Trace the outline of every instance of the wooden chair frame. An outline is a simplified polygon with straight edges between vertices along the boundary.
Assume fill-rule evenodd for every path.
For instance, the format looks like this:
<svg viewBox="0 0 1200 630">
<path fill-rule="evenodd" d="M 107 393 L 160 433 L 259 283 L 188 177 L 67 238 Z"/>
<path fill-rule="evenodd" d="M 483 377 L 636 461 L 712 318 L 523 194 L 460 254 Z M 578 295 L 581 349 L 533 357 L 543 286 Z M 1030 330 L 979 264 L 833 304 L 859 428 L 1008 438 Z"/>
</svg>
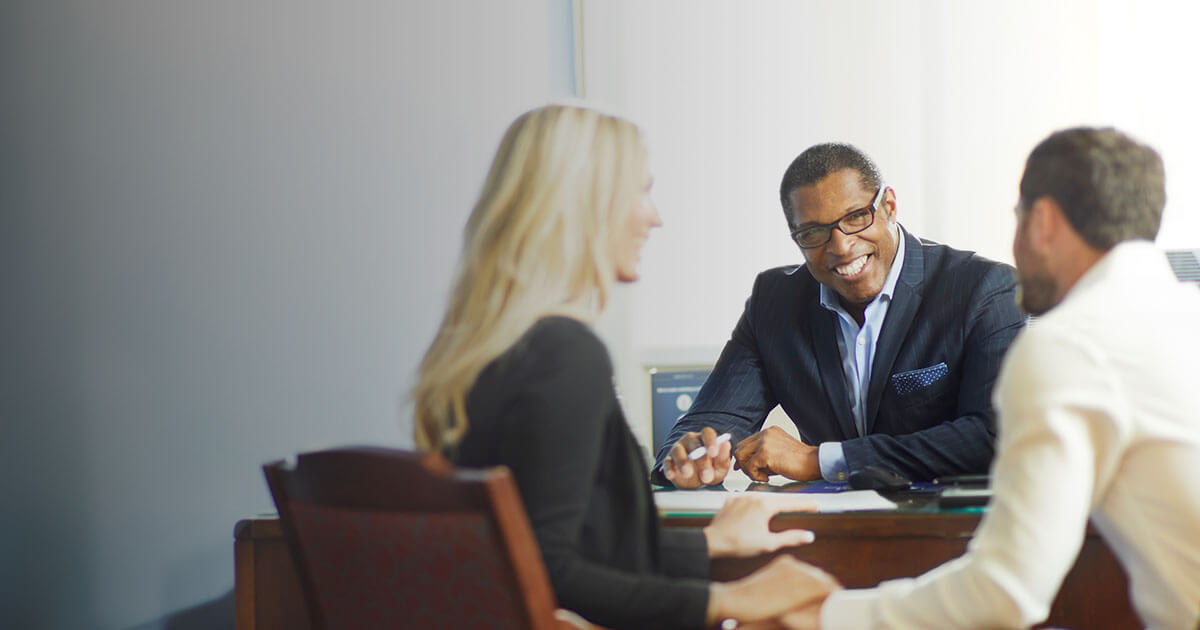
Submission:
<svg viewBox="0 0 1200 630">
<path fill-rule="evenodd" d="M 300 575 L 302 588 L 314 625 L 319 628 L 327 627 L 305 552 L 296 531 L 291 506 L 293 501 L 347 509 L 426 513 L 476 511 L 489 514 L 502 541 L 527 618 L 527 627 L 538 630 L 564 627 L 567 623 L 555 618 L 556 604 L 545 567 L 520 496 L 509 470 L 503 467 L 481 470 L 456 470 L 442 455 L 376 447 L 344 447 L 300 454 L 294 467 L 282 459 L 262 466 L 289 545 Z"/>
</svg>

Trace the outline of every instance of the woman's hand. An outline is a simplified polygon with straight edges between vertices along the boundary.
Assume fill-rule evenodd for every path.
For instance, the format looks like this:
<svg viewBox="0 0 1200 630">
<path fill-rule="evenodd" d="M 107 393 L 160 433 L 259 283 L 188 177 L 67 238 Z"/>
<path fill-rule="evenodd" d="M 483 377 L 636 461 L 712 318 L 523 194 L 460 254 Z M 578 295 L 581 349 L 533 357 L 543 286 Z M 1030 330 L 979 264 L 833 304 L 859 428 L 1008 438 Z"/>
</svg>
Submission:
<svg viewBox="0 0 1200 630">
<path fill-rule="evenodd" d="M 842 588 L 836 579 L 814 566 L 801 562 L 790 556 L 784 555 L 774 560 L 766 566 L 743 579 L 728 583 L 713 583 L 710 587 L 710 597 L 707 621 L 712 626 L 726 619 L 731 619 L 757 627 L 769 627 L 786 624 L 800 626 L 815 622 L 821 605 L 830 594 Z"/>
<path fill-rule="evenodd" d="M 772 517 L 781 512 L 816 512 L 816 504 L 804 497 L 775 495 L 757 496 L 752 493 L 729 499 L 704 530 L 710 557 L 743 557 L 773 552 L 783 547 L 811 543 L 815 538 L 811 531 L 798 529 L 771 532 L 768 525 Z"/>
</svg>

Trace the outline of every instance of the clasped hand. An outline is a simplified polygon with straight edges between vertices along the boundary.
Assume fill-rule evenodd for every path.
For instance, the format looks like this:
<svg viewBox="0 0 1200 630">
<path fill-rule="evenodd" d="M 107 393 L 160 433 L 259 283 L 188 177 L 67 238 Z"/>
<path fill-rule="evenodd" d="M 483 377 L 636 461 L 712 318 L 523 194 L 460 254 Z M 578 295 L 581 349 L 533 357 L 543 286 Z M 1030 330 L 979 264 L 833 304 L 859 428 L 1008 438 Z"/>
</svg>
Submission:
<svg viewBox="0 0 1200 630">
<path fill-rule="evenodd" d="M 778 474 L 793 480 L 804 481 L 820 479 L 819 449 L 794 438 L 781 428 L 772 426 L 749 437 L 739 443 L 733 453 L 736 460 L 735 469 L 740 468 L 754 481 L 767 482 L 771 474 Z"/>
<path fill-rule="evenodd" d="M 820 608 L 830 594 L 842 588 L 836 579 L 817 568 L 797 560 L 785 554 L 775 559 L 765 567 L 746 577 L 731 583 L 714 583 L 710 594 L 709 623 L 715 623 L 722 619 L 734 619 L 739 623 L 738 628 L 748 630 L 763 630 L 816 628 L 819 623 Z"/>
<path fill-rule="evenodd" d="M 779 427 L 771 427 L 758 432 L 742 441 L 733 449 L 726 443 L 717 443 L 717 432 L 709 426 L 699 432 L 687 432 L 671 449 L 663 464 L 663 473 L 672 484 L 679 488 L 694 488 L 722 483 L 731 469 L 742 469 L 753 481 L 766 482 L 773 473 L 792 479 L 804 481 L 820 479 L 819 449 L 797 440 Z M 695 461 L 689 459 L 688 454 L 700 447 L 706 448 L 705 454 Z"/>
</svg>

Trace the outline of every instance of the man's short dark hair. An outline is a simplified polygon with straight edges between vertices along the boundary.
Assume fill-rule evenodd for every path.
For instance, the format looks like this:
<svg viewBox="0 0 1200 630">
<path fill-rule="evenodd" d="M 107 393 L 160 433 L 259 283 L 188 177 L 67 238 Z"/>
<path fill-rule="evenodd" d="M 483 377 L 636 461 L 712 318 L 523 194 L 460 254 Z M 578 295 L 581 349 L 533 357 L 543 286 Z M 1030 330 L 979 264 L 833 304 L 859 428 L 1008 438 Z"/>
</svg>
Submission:
<svg viewBox="0 0 1200 630">
<path fill-rule="evenodd" d="M 1040 197 L 1049 197 L 1059 205 L 1073 228 L 1090 247 L 1105 251 L 1122 241 L 1132 239 L 1154 239 L 1158 231 L 1165 202 L 1164 169 L 1160 156 L 1151 148 L 1112 128 L 1089 128 L 1079 127 L 1056 132 L 1041 142 L 1029 156 L 1020 185 L 1021 206 L 1027 208 Z"/>
<path fill-rule="evenodd" d="M 784 173 L 780 188 L 780 198 L 784 213 L 790 228 L 795 229 L 793 213 L 790 196 L 795 189 L 816 184 L 827 176 L 836 171 L 849 168 L 857 171 L 860 175 L 862 188 L 873 191 L 881 185 L 882 178 L 876 165 L 867 155 L 852 145 L 840 143 L 825 143 L 812 146 L 796 157 Z"/>
</svg>

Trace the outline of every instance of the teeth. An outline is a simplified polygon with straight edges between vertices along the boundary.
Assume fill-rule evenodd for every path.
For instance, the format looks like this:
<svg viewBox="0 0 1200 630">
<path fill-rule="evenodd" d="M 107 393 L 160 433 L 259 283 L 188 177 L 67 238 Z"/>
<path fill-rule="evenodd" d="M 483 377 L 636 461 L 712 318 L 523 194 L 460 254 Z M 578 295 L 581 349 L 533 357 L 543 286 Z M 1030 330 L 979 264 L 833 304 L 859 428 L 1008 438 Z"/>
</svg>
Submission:
<svg viewBox="0 0 1200 630">
<path fill-rule="evenodd" d="M 862 271 L 867 261 L 867 255 L 864 255 L 845 264 L 835 267 L 835 272 L 840 275 L 847 276 L 855 275 Z"/>
</svg>

